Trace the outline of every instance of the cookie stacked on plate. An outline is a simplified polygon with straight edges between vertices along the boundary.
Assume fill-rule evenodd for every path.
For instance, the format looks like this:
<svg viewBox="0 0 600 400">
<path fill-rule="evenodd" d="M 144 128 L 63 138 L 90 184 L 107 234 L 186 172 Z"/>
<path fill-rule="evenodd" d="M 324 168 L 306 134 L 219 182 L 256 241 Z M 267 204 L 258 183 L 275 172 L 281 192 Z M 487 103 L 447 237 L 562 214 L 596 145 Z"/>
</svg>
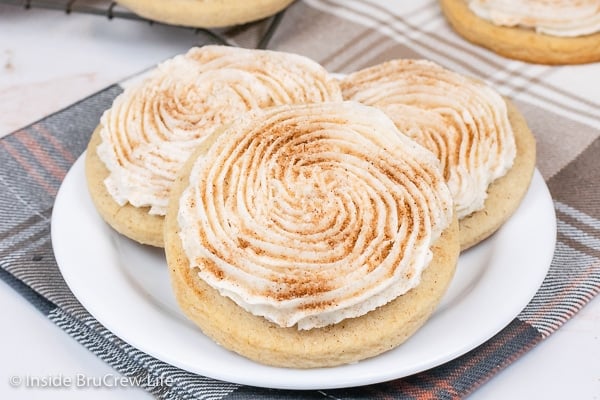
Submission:
<svg viewBox="0 0 600 400">
<path fill-rule="evenodd" d="M 380 354 L 401 344 L 429 318 L 453 278 L 459 252 L 491 234 L 516 209 L 529 184 L 535 161 L 535 144 L 519 112 L 489 87 L 425 61 L 395 60 L 351 74 L 338 81 L 313 60 L 287 53 L 206 46 L 164 62 L 144 81 L 125 90 L 104 114 L 89 144 L 85 162 L 89 190 L 100 215 L 119 232 L 139 242 L 165 248 L 173 289 L 182 310 L 204 333 L 223 346 L 258 362 L 279 366 L 307 368 L 345 364 Z"/>
<path fill-rule="evenodd" d="M 196 147 L 217 131 L 221 130 L 241 114 L 252 109 L 265 108 L 281 104 L 302 104 L 308 102 L 341 101 L 339 84 L 318 64 L 304 57 L 286 53 L 248 50 L 221 46 L 206 46 L 190 50 L 187 54 L 178 56 L 159 65 L 146 80 L 126 89 L 102 116 L 100 123 L 89 144 L 86 165 L 90 190 L 95 203 L 103 218 L 119 232 L 141 243 L 163 247 L 163 222 L 171 186 L 184 163 Z"/>
<path fill-rule="evenodd" d="M 498 229 L 516 210 L 527 190 L 535 167 L 535 141 L 522 116 L 513 105 L 484 83 L 455 73 L 429 61 L 419 60 L 394 60 L 347 75 L 341 82 L 344 97 L 380 108 L 392 119 L 400 131 L 409 136 L 433 152 L 442 163 L 443 173 L 452 194 L 460 228 L 461 249 L 464 250 L 480 242 Z"/>
</svg>

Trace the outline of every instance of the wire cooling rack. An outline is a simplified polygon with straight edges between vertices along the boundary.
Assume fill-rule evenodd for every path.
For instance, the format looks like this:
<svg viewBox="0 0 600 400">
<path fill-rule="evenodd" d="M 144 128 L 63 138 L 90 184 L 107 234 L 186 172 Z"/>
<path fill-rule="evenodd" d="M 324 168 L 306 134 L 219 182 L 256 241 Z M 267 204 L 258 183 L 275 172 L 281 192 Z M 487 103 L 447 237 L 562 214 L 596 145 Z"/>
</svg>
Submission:
<svg viewBox="0 0 600 400">
<path fill-rule="evenodd" d="M 0 0 L 0 4 L 5 4 L 23 7 L 26 9 L 36 9 L 34 8 L 62 11 L 68 15 L 74 13 L 82 13 L 103 16 L 111 20 L 116 18 L 142 21 L 151 24 L 166 25 L 163 23 L 146 19 L 137 15 L 113 1 L 99 0 Z M 247 25 L 262 24 L 266 24 L 266 27 L 255 48 L 266 49 L 279 24 L 286 9 L 273 16 Z M 206 36 L 216 43 L 226 45 L 231 45 L 226 36 L 227 30 L 219 29 L 206 29 L 200 28 L 178 27 L 182 29 L 193 29 L 197 34 L 201 34 Z M 240 28 L 238 27 L 231 27 L 234 29 Z"/>
</svg>

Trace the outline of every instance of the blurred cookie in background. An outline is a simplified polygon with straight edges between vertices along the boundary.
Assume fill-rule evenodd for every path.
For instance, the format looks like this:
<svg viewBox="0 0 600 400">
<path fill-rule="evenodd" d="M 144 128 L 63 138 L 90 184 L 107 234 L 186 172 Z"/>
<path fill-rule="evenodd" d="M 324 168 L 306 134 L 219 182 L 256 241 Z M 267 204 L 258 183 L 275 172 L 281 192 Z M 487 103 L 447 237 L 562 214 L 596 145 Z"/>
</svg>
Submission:
<svg viewBox="0 0 600 400">
<path fill-rule="evenodd" d="M 452 27 L 462 36 L 473 43 L 489 49 L 503 56 L 528 62 L 553 65 L 566 64 L 579 64 L 600 61 L 600 0 L 583 0 L 579 1 L 559 0 L 552 1 L 538 0 L 521 1 L 517 0 L 440 0 L 443 12 Z"/>
<path fill-rule="evenodd" d="M 229 0 L 171 0 L 167 1 L 159 0 L 117 0 L 117 2 L 139 15 L 152 20 L 174 25 L 179 25 L 200 28 L 216 28 L 242 24 L 266 18 L 282 10 L 293 2 L 293 0 L 247 0 L 243 1 Z"/>
</svg>

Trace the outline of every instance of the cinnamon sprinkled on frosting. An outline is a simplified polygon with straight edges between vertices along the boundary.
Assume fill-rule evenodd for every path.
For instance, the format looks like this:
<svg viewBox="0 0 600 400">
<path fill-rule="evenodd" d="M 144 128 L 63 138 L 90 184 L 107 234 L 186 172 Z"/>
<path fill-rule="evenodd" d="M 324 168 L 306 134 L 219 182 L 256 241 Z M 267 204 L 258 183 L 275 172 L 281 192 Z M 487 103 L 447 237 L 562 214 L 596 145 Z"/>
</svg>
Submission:
<svg viewBox="0 0 600 400">
<path fill-rule="evenodd" d="M 451 195 L 444 181 L 438 161 L 432 153 L 398 132 L 392 121 L 379 110 L 353 102 L 283 106 L 255 111 L 243 116 L 220 135 L 205 155 L 198 158 L 192 168 L 188 185 L 180 199 L 178 221 L 183 248 L 191 265 L 204 281 L 248 311 L 284 327 L 296 325 L 300 330 L 321 327 L 364 314 L 394 299 L 417 285 L 431 258 L 430 246 L 450 223 L 453 213 Z"/>
<path fill-rule="evenodd" d="M 282 104 L 342 100 L 339 86 L 320 65 L 305 57 L 281 52 L 250 50 L 220 46 L 207 46 L 192 49 L 185 55 L 178 56 L 161 64 L 145 81 L 124 91 L 102 117 L 102 142 L 98 149 L 98 154 L 109 170 L 111 175 L 104 181 L 108 190 L 118 204 L 123 205 L 128 202 L 137 207 L 149 207 L 150 214 L 164 215 L 171 185 L 182 165 L 197 145 L 213 132 L 248 110 Z"/>
<path fill-rule="evenodd" d="M 380 108 L 392 119 L 400 131 L 408 135 L 433 152 L 441 161 L 445 177 L 454 199 L 458 218 L 462 218 L 483 207 L 489 185 L 508 171 L 511 167 L 516 154 L 514 136 L 508 117 L 506 105 L 501 96 L 484 84 L 450 71 L 432 62 L 421 60 L 394 60 L 347 75 L 341 82 L 343 97 Z"/>
<path fill-rule="evenodd" d="M 506 26 L 518 26 L 526 28 L 532 28 L 541 33 L 553 36 L 574 37 L 592 34 L 600 31 L 600 1 L 594 0 L 469 0 L 469 8 L 481 18 L 488 20 L 497 25 Z"/>
</svg>

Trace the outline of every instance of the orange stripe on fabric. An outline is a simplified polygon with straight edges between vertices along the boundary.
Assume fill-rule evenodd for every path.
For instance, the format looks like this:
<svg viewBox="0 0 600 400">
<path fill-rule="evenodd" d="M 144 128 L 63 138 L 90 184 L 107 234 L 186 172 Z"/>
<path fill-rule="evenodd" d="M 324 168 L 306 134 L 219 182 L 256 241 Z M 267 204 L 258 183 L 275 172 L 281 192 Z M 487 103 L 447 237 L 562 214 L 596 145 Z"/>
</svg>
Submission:
<svg viewBox="0 0 600 400">
<path fill-rule="evenodd" d="M 450 395 L 452 399 L 457 399 L 466 394 L 458 391 L 454 384 L 460 375 L 473 368 L 478 364 L 484 362 L 489 356 L 498 351 L 501 347 L 510 342 L 515 338 L 521 336 L 523 332 L 531 328 L 528 323 L 522 322 L 506 336 L 502 336 L 502 343 L 493 343 L 493 345 L 488 342 L 486 347 L 480 347 L 471 355 L 462 357 L 468 357 L 467 361 L 454 360 L 453 362 L 459 364 L 451 368 L 447 378 L 441 379 L 430 370 L 414 376 L 398 381 L 394 386 L 401 391 L 405 391 L 409 393 L 416 391 L 424 399 L 438 399 L 437 395 L 441 391 L 446 391 L 445 395 Z M 509 357 L 508 362 L 500 364 L 488 371 L 478 380 L 472 383 L 471 387 L 466 388 L 470 393 L 487 381 L 495 374 L 495 369 L 500 369 L 505 365 L 509 365 L 517 357 Z M 429 387 L 418 385 L 418 380 L 430 385 Z M 429 393 L 422 393 L 427 390 Z"/>
<path fill-rule="evenodd" d="M 26 159 L 22 157 L 18 150 L 11 145 L 7 140 L 0 141 L 6 150 L 23 168 L 37 183 L 41 187 L 50 195 L 55 196 L 58 189 L 50 185 L 46 181 L 43 176 L 40 175 L 36 168 L 29 163 Z M 19 131 L 20 133 L 24 131 Z"/>
<path fill-rule="evenodd" d="M 44 168 L 47 171 L 55 178 L 59 181 L 62 181 L 67 171 L 55 162 L 50 156 L 46 150 L 41 147 L 40 143 L 35 140 L 27 131 L 22 131 L 21 134 L 15 136 L 18 141 L 24 145 Z"/>
<path fill-rule="evenodd" d="M 32 127 L 45 138 L 58 152 L 61 156 L 71 164 L 76 161 L 76 157 L 57 140 L 46 128 L 39 124 L 36 124 Z"/>
<path fill-rule="evenodd" d="M 571 297 L 570 294 L 577 291 L 577 287 L 584 283 L 589 281 L 587 278 L 591 276 L 594 272 L 594 266 L 593 264 L 584 269 L 583 273 L 573 277 L 569 284 L 565 287 L 561 288 L 561 294 L 559 295 L 553 296 L 553 300 L 539 307 L 537 311 L 531 316 L 526 319 L 530 321 L 535 321 L 538 319 L 543 319 L 542 316 L 556 309 L 556 305 L 565 299 Z M 557 328 L 561 326 L 571 317 L 577 312 L 572 311 L 566 313 L 563 319 L 559 322 L 554 318 L 555 322 L 551 324 Z M 580 301 L 576 301 L 582 308 L 584 304 L 580 304 Z M 546 333 L 544 337 L 548 336 Z"/>
</svg>

